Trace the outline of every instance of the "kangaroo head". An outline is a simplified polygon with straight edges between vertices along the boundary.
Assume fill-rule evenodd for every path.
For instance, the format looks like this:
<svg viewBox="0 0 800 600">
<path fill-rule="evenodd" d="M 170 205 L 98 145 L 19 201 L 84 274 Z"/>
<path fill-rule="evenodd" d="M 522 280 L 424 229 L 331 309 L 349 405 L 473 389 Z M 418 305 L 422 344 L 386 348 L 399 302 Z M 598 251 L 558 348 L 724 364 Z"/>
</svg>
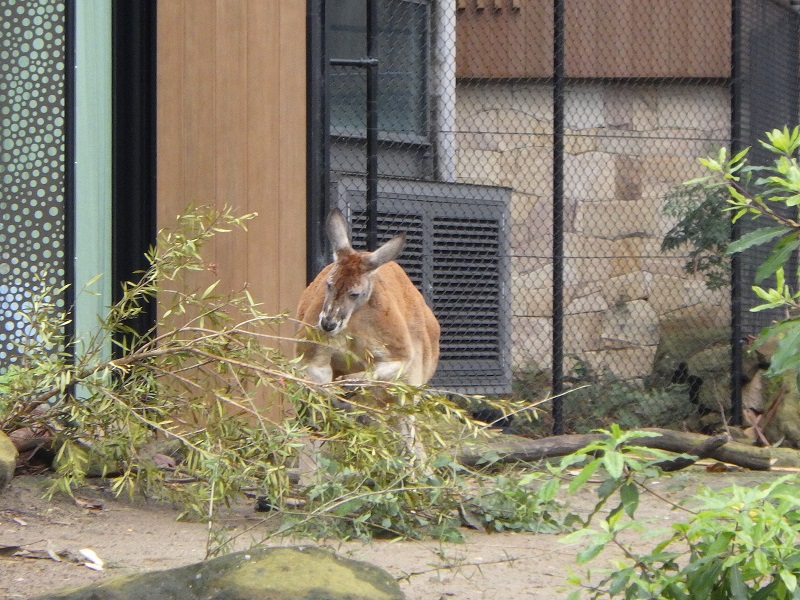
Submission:
<svg viewBox="0 0 800 600">
<path fill-rule="evenodd" d="M 344 330 L 354 312 L 367 303 L 372 295 L 374 274 L 378 267 L 397 258 L 405 246 L 405 234 L 398 235 L 379 247 L 373 252 L 358 252 L 351 247 L 344 215 L 337 209 L 333 209 L 326 220 L 326 232 L 334 252 L 334 262 L 326 282 L 326 292 L 319 320 L 319 327 L 328 334 L 336 335 Z"/>
</svg>

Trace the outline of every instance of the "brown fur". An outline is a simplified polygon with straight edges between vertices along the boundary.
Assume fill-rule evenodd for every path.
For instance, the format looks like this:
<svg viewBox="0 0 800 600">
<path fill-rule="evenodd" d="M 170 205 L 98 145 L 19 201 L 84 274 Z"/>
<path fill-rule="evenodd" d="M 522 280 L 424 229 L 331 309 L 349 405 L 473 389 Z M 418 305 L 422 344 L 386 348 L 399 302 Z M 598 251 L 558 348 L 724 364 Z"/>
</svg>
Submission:
<svg viewBox="0 0 800 600">
<path fill-rule="evenodd" d="M 310 378 L 323 384 L 337 378 L 399 380 L 417 386 L 427 383 L 434 374 L 438 362 L 440 329 L 438 322 L 422 296 L 400 266 L 394 260 L 405 246 L 405 235 L 400 235 L 385 243 L 374 252 L 357 252 L 351 248 L 344 215 L 335 208 L 327 218 L 326 229 L 336 256 L 335 262 L 322 270 L 302 294 L 297 311 L 298 318 L 303 324 L 298 334 L 297 351 Z"/>
<path fill-rule="evenodd" d="M 438 361 L 440 328 L 438 322 L 422 296 L 399 265 L 390 261 L 374 271 L 372 292 L 368 301 L 353 313 L 343 333 L 333 339 L 317 327 L 326 291 L 326 285 L 333 263 L 322 270 L 301 296 L 297 311 L 297 319 L 315 329 L 311 337 L 305 327 L 301 328 L 297 350 L 305 364 L 318 364 L 328 361 L 332 368 L 332 380 L 372 371 L 375 362 L 391 360 L 405 363 L 399 378 L 412 385 L 421 385 L 428 382 L 435 372 Z M 340 293 L 352 286 L 355 281 L 365 275 L 360 253 L 355 253 L 342 260 L 333 279 L 335 289 Z M 318 336 L 321 344 L 310 343 L 304 340 Z"/>
</svg>

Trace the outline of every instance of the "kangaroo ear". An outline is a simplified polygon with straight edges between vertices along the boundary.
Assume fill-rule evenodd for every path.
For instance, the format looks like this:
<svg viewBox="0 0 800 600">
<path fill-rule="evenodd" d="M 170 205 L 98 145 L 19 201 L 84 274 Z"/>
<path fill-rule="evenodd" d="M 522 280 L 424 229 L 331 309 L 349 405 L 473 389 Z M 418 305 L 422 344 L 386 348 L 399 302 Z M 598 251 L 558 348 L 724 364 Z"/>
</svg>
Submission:
<svg viewBox="0 0 800 600">
<path fill-rule="evenodd" d="M 364 260 L 365 267 L 369 270 L 373 270 L 385 263 L 394 260 L 400 255 L 406 244 L 406 234 L 401 234 L 396 236 L 381 246 L 373 252 L 365 255 Z"/>
<path fill-rule="evenodd" d="M 337 208 L 333 208 L 326 219 L 326 231 L 328 239 L 330 242 L 335 256 L 352 252 L 352 248 L 349 239 L 347 225 L 343 213 Z"/>
</svg>

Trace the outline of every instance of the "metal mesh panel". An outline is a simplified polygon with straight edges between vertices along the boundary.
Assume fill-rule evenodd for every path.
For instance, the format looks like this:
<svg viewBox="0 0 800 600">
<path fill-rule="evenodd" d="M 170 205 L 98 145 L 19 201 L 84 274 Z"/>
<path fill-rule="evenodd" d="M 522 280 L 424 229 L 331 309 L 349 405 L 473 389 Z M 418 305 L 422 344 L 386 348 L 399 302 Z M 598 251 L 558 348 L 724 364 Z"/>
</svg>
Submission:
<svg viewBox="0 0 800 600">
<path fill-rule="evenodd" d="M 741 48 L 741 111 L 740 115 L 741 147 L 749 147 L 748 160 L 750 164 L 763 166 L 772 164 L 775 156 L 758 144 L 765 132 L 786 126 L 792 127 L 798 123 L 798 97 L 800 93 L 800 84 L 798 68 L 798 33 L 796 12 L 788 6 L 777 2 L 760 2 L 748 0 L 742 3 Z M 781 310 L 750 312 L 749 308 L 761 303 L 748 284 L 754 280 L 757 268 L 765 259 L 770 249 L 769 244 L 750 249 L 743 254 L 741 273 L 744 284 L 741 290 L 742 316 L 742 334 L 754 335 L 774 320 L 782 317 Z M 763 219 L 741 221 L 742 234 L 770 224 Z M 797 260 L 793 260 L 786 265 L 787 280 L 795 288 Z M 777 207 L 776 211 L 784 216 L 794 216 L 782 207 Z"/>
<path fill-rule="evenodd" d="M 47 1 L 23 3 L 0 0 L 0 321 L 0 368 L 18 358 L 19 346 L 30 334 L 19 315 L 40 287 L 39 279 L 49 285 L 61 287 L 65 281 L 64 230 L 64 162 L 65 10 L 63 2 Z M 64 300 L 56 299 L 57 306 L 64 309 Z"/>
<path fill-rule="evenodd" d="M 407 246 L 398 260 L 433 309 L 442 327 L 441 356 L 437 372 L 432 384 L 463 393 L 508 393 L 510 389 L 509 295 L 502 275 L 508 272 L 507 225 L 507 188 L 401 180 L 382 178 L 379 184 L 378 245 L 401 231 L 407 234 Z M 363 177 L 341 176 L 334 181 L 334 201 L 349 217 L 353 247 L 367 249 L 365 181 Z"/>
<path fill-rule="evenodd" d="M 405 259 L 443 325 L 442 355 L 448 384 L 454 385 L 484 358 L 484 345 L 503 357 L 496 378 L 484 389 L 472 379 L 467 389 L 487 393 L 507 391 L 534 400 L 555 389 L 591 386 L 563 398 L 566 430 L 586 429 L 617 421 L 629 426 L 663 425 L 711 431 L 730 415 L 730 291 L 727 260 L 715 245 L 692 255 L 692 244 L 664 243 L 693 233 L 684 221 L 702 213 L 700 231 L 728 232 L 715 198 L 683 193 L 682 182 L 704 174 L 696 159 L 731 144 L 731 131 L 741 122 L 745 143 L 766 129 L 797 120 L 797 15 L 784 2 L 747 0 L 739 14 L 728 0 L 550 2 L 507 0 L 378 0 L 373 45 L 368 44 L 368 13 L 362 0 L 328 3 L 327 47 L 331 60 L 365 58 L 369 47 L 378 60 L 377 197 L 379 237 L 413 225 L 399 209 L 395 198 L 415 198 L 414 214 L 426 214 L 434 206 L 440 216 L 423 222 L 431 229 Z M 367 67 L 337 65 L 328 68 L 330 115 L 329 160 L 334 181 L 345 173 L 364 183 L 368 178 L 366 97 Z M 503 208 L 502 219 L 480 203 L 449 202 L 471 188 L 496 191 Z M 739 61 L 748 84 L 738 113 L 731 113 L 732 67 Z M 356 231 L 366 226 L 365 208 L 356 208 Z M 733 25 L 738 13 L 744 26 L 737 32 Z M 715 263 L 716 281 L 705 268 Z M 712 207 L 692 213 L 688 207 Z"/>
</svg>

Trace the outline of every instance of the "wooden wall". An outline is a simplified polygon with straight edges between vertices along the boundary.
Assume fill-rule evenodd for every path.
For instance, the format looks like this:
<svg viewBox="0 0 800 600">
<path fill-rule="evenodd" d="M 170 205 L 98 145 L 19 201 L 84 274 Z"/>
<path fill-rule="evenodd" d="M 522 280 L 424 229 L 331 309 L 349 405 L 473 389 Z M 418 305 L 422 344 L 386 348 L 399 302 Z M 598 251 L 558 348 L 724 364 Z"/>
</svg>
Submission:
<svg viewBox="0 0 800 600">
<path fill-rule="evenodd" d="M 206 253 L 211 269 L 196 279 L 199 286 L 220 279 L 219 290 L 239 289 L 246 285 L 254 299 L 272 314 L 293 309 L 305 284 L 306 220 L 306 122 L 305 3 L 297 0 L 160 0 L 158 4 L 158 228 L 171 226 L 187 205 L 231 205 L 241 213 L 258 212 L 259 216 L 249 223 L 249 233 L 220 234 Z"/>
<path fill-rule="evenodd" d="M 724 78 L 730 75 L 731 0 L 565 0 L 565 67 L 568 78 L 662 78 L 673 77 Z M 457 0 L 457 76 L 464 78 L 544 78 L 552 76 L 553 47 L 553 0 Z"/>
</svg>

